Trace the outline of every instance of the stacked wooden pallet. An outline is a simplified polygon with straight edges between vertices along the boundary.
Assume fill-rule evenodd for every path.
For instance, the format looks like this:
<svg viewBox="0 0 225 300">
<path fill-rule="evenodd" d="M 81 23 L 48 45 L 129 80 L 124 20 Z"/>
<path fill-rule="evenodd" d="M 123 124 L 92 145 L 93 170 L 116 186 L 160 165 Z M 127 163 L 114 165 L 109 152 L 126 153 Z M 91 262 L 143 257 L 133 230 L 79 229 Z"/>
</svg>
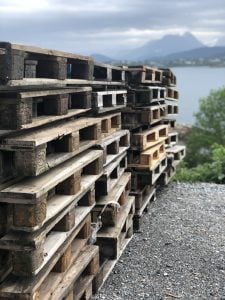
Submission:
<svg viewBox="0 0 225 300">
<path fill-rule="evenodd" d="M 177 104 L 178 94 L 174 87 L 176 79 L 173 73 L 169 70 L 152 69 L 147 67 L 118 67 L 97 63 L 92 58 L 63 52 L 1 42 L 0 47 L 0 299 L 89 299 L 99 290 L 126 247 L 133 235 L 133 223 L 138 230 L 143 212 L 147 209 L 149 203 L 155 199 L 155 191 L 157 184 L 165 184 L 171 176 L 177 164 L 184 157 L 185 149 L 177 145 L 177 135 L 174 131 L 174 120 L 167 117 L 178 112 Z"/>
<path fill-rule="evenodd" d="M 99 86 L 93 88 L 93 112 L 94 116 L 104 118 L 117 116 L 117 125 L 119 125 L 111 135 L 104 138 L 98 145 L 99 149 L 103 149 L 103 175 L 97 180 L 95 188 L 96 194 L 96 204 L 92 211 L 92 220 L 99 229 L 96 235 L 96 243 L 100 249 L 100 268 L 94 282 L 94 292 L 97 292 L 103 284 L 121 255 L 133 234 L 133 218 L 135 210 L 134 205 L 134 197 L 129 196 L 131 185 L 131 174 L 126 171 L 127 167 L 127 151 L 130 146 L 130 134 L 128 130 L 121 130 L 121 114 L 120 110 L 126 107 L 127 101 L 127 91 L 125 87 L 115 85 L 112 87 L 105 86 L 101 88 Z M 125 85 L 125 71 L 120 69 L 123 73 L 122 79 Z"/>
<path fill-rule="evenodd" d="M 172 152 L 181 151 L 182 147 L 176 148 L 171 148 L 174 140 L 174 132 L 170 131 L 171 124 L 174 125 L 174 120 L 168 119 L 178 113 L 178 108 L 177 101 L 179 96 L 178 92 L 174 87 L 176 84 L 176 76 L 169 70 L 163 70 L 142 66 L 130 66 L 126 69 L 127 73 L 127 78 L 129 85 L 127 107 L 122 113 L 122 122 L 123 128 L 129 129 L 131 133 L 131 146 L 128 155 L 128 165 L 129 169 L 132 173 L 132 190 L 131 195 L 135 196 L 135 205 L 136 209 L 134 219 L 135 229 L 139 231 L 143 213 L 147 210 L 148 204 L 155 199 L 155 190 L 158 183 L 162 181 L 162 174 L 168 174 L 171 170 L 171 158 Z M 171 147 L 166 150 L 166 146 Z"/>
<path fill-rule="evenodd" d="M 125 82 L 123 77 L 124 71 L 120 68 L 97 64 L 90 58 L 63 52 L 5 43 L 0 43 L 0 243 L 0 299 L 89 299 L 92 294 L 94 279 L 99 272 L 99 246 L 93 244 L 93 235 L 92 216 L 98 194 L 99 180 L 109 172 L 110 168 L 114 167 L 106 183 L 108 189 L 114 184 L 115 172 L 122 173 L 126 167 L 125 150 L 129 145 L 129 133 L 121 130 L 121 113 L 94 117 L 89 112 L 111 110 L 125 106 L 125 90 L 112 93 L 112 100 L 108 94 L 101 104 L 93 90 L 95 86 L 124 86 Z M 105 93 L 101 91 L 102 98 Z"/>
</svg>

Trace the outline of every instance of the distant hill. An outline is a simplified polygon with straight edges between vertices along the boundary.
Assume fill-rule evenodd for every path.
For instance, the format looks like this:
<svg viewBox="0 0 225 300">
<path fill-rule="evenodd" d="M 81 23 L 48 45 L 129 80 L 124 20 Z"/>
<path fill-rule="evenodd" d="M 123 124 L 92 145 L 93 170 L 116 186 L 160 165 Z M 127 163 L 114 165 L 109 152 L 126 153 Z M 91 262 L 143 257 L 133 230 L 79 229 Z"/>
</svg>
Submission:
<svg viewBox="0 0 225 300">
<path fill-rule="evenodd" d="M 216 46 L 214 47 L 203 47 L 196 49 L 182 52 L 176 53 L 174 53 L 162 58 L 158 58 L 159 60 L 163 59 L 164 60 L 168 60 L 187 59 L 195 59 L 204 58 L 202 59 L 211 58 L 216 58 L 225 57 L 225 47 L 220 47 Z"/>
<path fill-rule="evenodd" d="M 96 61 L 104 63 L 115 61 L 115 60 L 109 57 L 102 54 L 95 53 L 95 54 L 90 55 L 96 60 Z"/>
<path fill-rule="evenodd" d="M 225 36 L 222 37 L 217 41 L 216 46 L 225 46 Z"/>
<path fill-rule="evenodd" d="M 143 46 L 138 48 L 134 49 L 126 54 L 126 56 L 122 58 L 124 59 L 131 60 L 145 60 L 150 58 L 167 56 L 168 55 L 174 53 L 186 51 L 198 48 L 200 48 L 204 46 L 195 36 L 188 32 L 183 35 L 167 35 L 160 39 L 152 41 L 150 41 Z"/>
</svg>

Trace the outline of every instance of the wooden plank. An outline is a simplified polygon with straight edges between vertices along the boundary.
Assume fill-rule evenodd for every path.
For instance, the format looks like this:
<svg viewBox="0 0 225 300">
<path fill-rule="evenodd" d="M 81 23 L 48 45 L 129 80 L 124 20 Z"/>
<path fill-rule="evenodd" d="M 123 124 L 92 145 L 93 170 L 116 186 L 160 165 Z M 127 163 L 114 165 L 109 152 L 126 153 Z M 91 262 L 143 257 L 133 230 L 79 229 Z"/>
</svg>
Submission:
<svg viewBox="0 0 225 300">
<path fill-rule="evenodd" d="M 174 131 L 170 131 L 168 134 L 168 136 L 165 142 L 165 144 L 166 148 L 175 146 L 178 142 L 178 132 Z"/>
<path fill-rule="evenodd" d="M 122 153 L 117 159 L 105 167 L 102 175 L 96 182 L 96 195 L 97 197 L 108 194 L 118 181 L 126 169 L 127 167 L 127 155 L 126 153 Z"/>
<path fill-rule="evenodd" d="M 182 145 L 176 145 L 174 146 L 166 149 L 167 154 L 172 154 L 174 156 L 174 160 L 173 165 L 174 166 L 176 167 L 184 158 L 186 154 L 186 147 Z"/>
<path fill-rule="evenodd" d="M 75 89 L 66 88 L 62 89 L 52 89 L 35 91 L 16 91 L 0 92 L 0 129 L 5 130 L 13 130 L 17 131 L 21 129 L 25 129 L 32 128 L 52 122 L 81 114 L 90 110 L 91 108 L 91 92 L 90 88 L 81 88 Z"/>
<path fill-rule="evenodd" d="M 97 274 L 93 283 L 93 286 L 94 294 L 97 294 L 101 289 L 109 276 L 117 263 L 125 250 L 129 243 L 132 239 L 133 236 L 129 237 L 126 237 L 123 242 L 121 246 L 121 248 L 116 259 L 111 259 L 113 260 L 108 259 L 104 260 L 100 267 L 99 273 Z"/>
<path fill-rule="evenodd" d="M 122 119 L 123 129 L 127 129 L 131 130 L 139 128 L 145 126 L 154 125 L 152 124 L 158 123 L 167 116 L 167 106 L 163 104 L 164 105 L 158 105 L 142 107 L 137 107 L 139 108 L 133 109 L 127 108 L 122 111 Z"/>
<path fill-rule="evenodd" d="M 55 254 L 52 258 L 41 271 L 37 276 L 27 278 L 17 277 L 12 275 L 7 278 L 0 286 L 0 297 L 10 299 L 14 299 L 16 294 L 17 299 L 53 299 L 51 298 L 43 298 L 43 292 L 45 287 L 49 288 L 48 289 L 49 295 L 54 292 L 55 286 L 58 286 L 72 266 L 77 263 L 76 267 L 77 269 L 77 275 L 79 276 L 82 271 L 88 266 L 90 261 L 93 261 L 92 258 L 98 256 L 98 247 L 95 246 L 85 246 L 87 242 L 88 235 L 84 235 L 82 234 L 77 236 L 78 231 L 76 231 L 62 246 Z M 70 244 L 72 248 L 72 253 L 71 258 L 66 271 L 58 273 L 54 272 L 54 267 L 65 252 L 68 248 Z M 80 260 L 84 259 L 88 262 L 83 264 L 80 264 Z M 84 252 L 89 253 L 89 255 L 84 255 Z M 90 248 L 92 249 L 95 248 L 92 252 Z M 52 277 L 54 279 L 52 282 Z M 89 258 L 89 262 L 87 261 Z"/>
<path fill-rule="evenodd" d="M 151 68 L 146 66 L 128 66 L 127 71 L 129 75 L 128 78 L 128 82 L 135 83 L 135 84 L 139 83 L 144 84 L 153 84 L 151 83 L 157 84 L 161 84 L 163 79 L 163 72 L 160 70 L 155 68 Z"/>
<path fill-rule="evenodd" d="M 101 121 L 93 118 L 82 119 L 70 121 L 66 123 L 61 123 L 56 126 L 52 126 L 34 130 L 31 132 L 24 132 L 14 135 L 13 137 L 3 138 L 0 143 L 0 149 L 9 151 L 1 152 L 8 155 L 10 154 L 14 156 L 14 168 L 17 175 L 24 176 L 36 176 L 43 173 L 52 168 L 72 158 L 76 155 L 88 149 L 100 141 L 101 135 Z"/>
<path fill-rule="evenodd" d="M 119 213 L 122 208 L 126 205 L 129 200 L 128 196 L 131 188 L 131 174 L 129 173 L 123 173 L 125 174 L 121 175 L 120 179 L 115 186 L 111 189 L 109 194 L 101 197 L 97 199 L 96 204 L 92 211 L 92 218 L 94 222 L 98 221 L 99 217 L 101 217 L 101 221 L 104 227 L 105 226 L 115 226 L 117 225 Z"/>
<path fill-rule="evenodd" d="M 128 94 L 127 101 L 127 105 L 133 107 L 146 106 L 164 101 L 165 99 L 165 94 L 166 90 L 164 87 L 154 86 L 143 86 L 145 87 L 141 87 L 129 89 Z"/>
<path fill-rule="evenodd" d="M 137 150 L 142 151 L 154 146 L 166 140 L 168 136 L 168 125 L 157 125 L 159 126 L 154 126 L 153 128 L 145 130 L 142 131 L 137 133 L 133 133 L 131 137 L 131 149 L 133 150 Z"/>
<path fill-rule="evenodd" d="M 102 150 L 88 150 L 55 168 L 46 173 L 40 175 L 35 178 L 28 178 L 5 189 L 0 192 L 0 202 L 11 202 L 10 199 L 12 200 L 12 203 L 26 203 L 26 199 L 31 199 L 27 202 L 32 204 L 32 198 L 35 204 L 36 199 L 40 197 L 65 179 L 72 175 L 94 161 L 102 157 Z M 93 169 L 93 173 L 85 173 L 87 174 L 96 175 L 102 172 Z"/>
<path fill-rule="evenodd" d="M 50 79 L 30 78 L 24 78 L 26 79 L 18 80 L 9 80 L 6 85 L 0 85 L 0 90 L 8 90 L 12 88 L 16 88 L 15 89 L 27 87 L 32 88 L 37 88 L 37 86 L 41 88 L 52 87 L 65 87 L 66 85 L 71 86 L 77 85 L 78 86 L 124 86 L 125 84 L 124 82 L 114 81 L 99 81 L 80 79 L 66 79 L 62 80 L 56 79 Z"/>
<path fill-rule="evenodd" d="M 63 299 L 68 293 L 68 292 L 73 286 L 87 267 L 91 265 L 91 264 L 95 258 L 96 257 L 98 257 L 99 249 L 97 246 L 86 246 L 79 257 L 74 262 L 69 269 L 65 274 L 61 275 L 61 280 L 56 286 L 56 282 L 54 276 L 53 277 L 51 281 L 52 281 L 53 286 L 51 286 L 50 290 L 49 287 L 48 282 L 45 281 L 43 285 L 41 286 L 40 291 L 40 299 Z M 96 268 L 93 273 L 90 270 L 88 275 L 94 275 L 96 274 L 98 270 L 98 266 L 96 266 Z"/>
<path fill-rule="evenodd" d="M 164 157 L 162 159 L 158 161 L 157 165 L 150 171 L 142 170 L 137 168 L 131 168 L 130 171 L 132 171 L 132 189 L 135 190 L 141 189 L 145 187 L 147 185 L 154 185 L 157 180 L 166 168 L 167 166 L 167 159 L 168 158 Z"/>
<path fill-rule="evenodd" d="M 128 153 L 128 167 L 133 168 L 133 167 L 137 169 L 143 169 L 154 170 L 159 161 L 166 156 L 165 146 L 164 142 L 162 142 L 153 147 L 150 148 L 142 152 L 130 150 Z"/>
<path fill-rule="evenodd" d="M 127 91 L 125 90 L 120 90 L 112 91 L 108 90 L 106 91 L 100 91 L 94 92 L 92 93 L 93 97 L 92 108 L 93 106 L 94 111 L 98 113 L 102 113 L 114 110 L 117 110 L 122 108 L 126 106 L 127 98 Z"/>
<path fill-rule="evenodd" d="M 103 163 L 104 167 L 110 164 L 111 163 L 121 155 L 127 151 L 130 145 L 130 134 L 128 130 L 121 130 L 116 132 L 101 140 L 101 142 L 96 146 L 101 147 L 99 148 L 103 150 Z"/>
<path fill-rule="evenodd" d="M 120 113 L 116 113 L 108 115 L 103 116 L 99 118 L 99 117 L 96 119 L 100 120 L 101 124 L 101 128 L 102 138 L 108 137 L 110 135 L 119 130 L 121 130 L 121 113 L 119 112 Z"/>
<path fill-rule="evenodd" d="M 87 60 L 91 60 L 91 57 L 80 55 L 75 54 L 61 51 L 43 48 L 38 47 L 34 46 L 17 44 L 13 43 L 4 42 L 0 42 L 0 48 L 4 48 L 8 50 L 15 50 L 27 52 L 32 53 L 36 53 L 50 56 L 65 57 L 69 58 Z"/>
<path fill-rule="evenodd" d="M 100 247 L 100 252 L 103 258 L 115 259 L 118 258 L 121 249 L 124 241 L 126 237 L 130 236 L 130 235 L 129 231 L 132 226 L 133 228 L 133 217 L 135 209 L 134 197 L 129 197 L 129 199 L 127 203 L 124 207 L 122 207 L 119 213 L 118 220 L 116 226 L 112 227 L 102 227 L 99 231 L 97 235 L 97 243 Z"/>
</svg>

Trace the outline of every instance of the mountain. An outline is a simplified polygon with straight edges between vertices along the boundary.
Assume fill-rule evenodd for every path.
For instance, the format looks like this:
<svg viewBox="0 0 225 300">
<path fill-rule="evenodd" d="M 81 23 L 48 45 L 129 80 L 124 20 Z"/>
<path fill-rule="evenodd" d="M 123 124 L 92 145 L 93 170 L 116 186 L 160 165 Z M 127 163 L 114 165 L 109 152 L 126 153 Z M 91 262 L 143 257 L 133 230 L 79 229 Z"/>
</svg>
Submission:
<svg viewBox="0 0 225 300">
<path fill-rule="evenodd" d="M 109 57 L 102 54 L 95 53 L 95 54 L 90 55 L 95 59 L 93 60 L 95 60 L 99 62 L 105 63 L 115 61 L 115 60 Z"/>
<path fill-rule="evenodd" d="M 138 48 L 134 49 L 128 53 L 126 55 L 123 59 L 134 60 L 143 60 L 155 57 L 162 57 L 174 53 L 186 51 L 202 47 L 204 46 L 195 36 L 188 32 L 182 35 L 167 35 L 158 40 L 150 41 L 143 46 Z"/>
<path fill-rule="evenodd" d="M 217 41 L 216 46 L 225 46 L 225 36 L 222 37 Z"/>
<path fill-rule="evenodd" d="M 204 58 L 202 59 L 211 58 L 216 58 L 225 57 L 225 47 L 213 46 L 215 47 L 202 47 L 200 48 L 187 51 L 176 53 L 171 54 L 166 56 L 161 59 L 163 60 L 168 60 L 187 59 L 195 59 Z"/>
</svg>

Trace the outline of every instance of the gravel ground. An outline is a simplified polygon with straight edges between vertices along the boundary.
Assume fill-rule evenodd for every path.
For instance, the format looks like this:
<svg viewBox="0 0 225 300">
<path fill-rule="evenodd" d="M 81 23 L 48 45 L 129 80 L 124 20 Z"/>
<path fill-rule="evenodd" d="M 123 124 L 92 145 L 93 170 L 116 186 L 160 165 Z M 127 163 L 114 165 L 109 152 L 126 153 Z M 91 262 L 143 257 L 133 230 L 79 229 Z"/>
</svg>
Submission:
<svg viewBox="0 0 225 300">
<path fill-rule="evenodd" d="M 162 299 L 225 299 L 225 186 L 213 184 L 195 184 L 173 183 L 158 192 L 157 199 L 151 206 L 148 213 L 144 217 L 141 232 L 135 235 L 97 297 L 94 299 L 101 300 Z"/>
</svg>

